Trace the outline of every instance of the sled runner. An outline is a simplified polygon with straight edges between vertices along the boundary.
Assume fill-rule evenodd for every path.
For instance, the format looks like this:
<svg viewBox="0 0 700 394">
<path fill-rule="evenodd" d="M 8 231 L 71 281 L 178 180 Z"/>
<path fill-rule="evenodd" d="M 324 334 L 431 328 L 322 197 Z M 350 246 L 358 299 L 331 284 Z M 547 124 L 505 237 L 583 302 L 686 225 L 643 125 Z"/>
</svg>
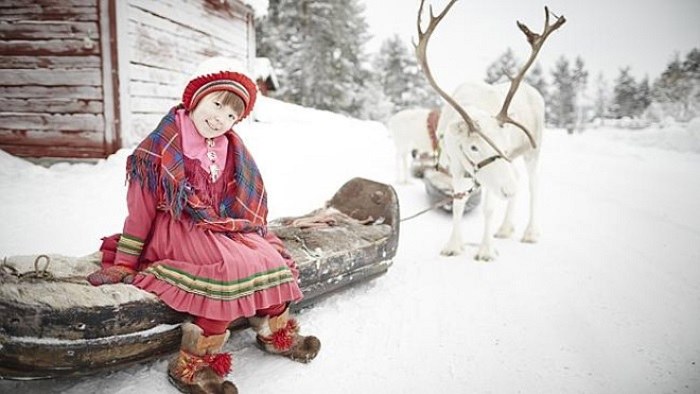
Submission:
<svg viewBox="0 0 700 394">
<path fill-rule="evenodd" d="M 186 316 L 170 309 L 153 295 L 130 285 L 120 284 L 92 287 L 84 277 L 98 268 L 101 258 L 100 251 L 84 257 L 50 256 L 16 256 L 5 259 L 0 270 L 0 379 L 37 379 L 64 376 L 79 376 L 120 368 L 131 363 L 153 359 L 176 350 L 180 341 L 180 324 Z M 283 241 L 299 267 L 301 288 L 305 297 L 295 308 L 306 306 L 341 288 L 376 277 L 387 271 L 396 252 L 399 233 L 399 208 L 396 193 L 391 186 L 355 177 L 341 187 L 325 207 L 302 217 L 281 218 L 270 223 L 269 228 Z M 247 323 L 241 318 L 231 327 L 244 327 Z"/>
<path fill-rule="evenodd" d="M 423 171 L 423 180 L 427 194 L 428 194 L 432 203 L 435 204 L 446 200 L 448 201 L 444 204 L 439 207 L 448 212 L 452 212 L 452 200 L 448 197 L 452 196 L 452 192 L 451 177 L 444 171 L 436 170 L 434 167 Z M 478 206 L 481 200 L 481 191 L 479 186 L 474 186 L 474 189 L 468 198 L 464 210 L 465 213 L 473 209 Z"/>
</svg>

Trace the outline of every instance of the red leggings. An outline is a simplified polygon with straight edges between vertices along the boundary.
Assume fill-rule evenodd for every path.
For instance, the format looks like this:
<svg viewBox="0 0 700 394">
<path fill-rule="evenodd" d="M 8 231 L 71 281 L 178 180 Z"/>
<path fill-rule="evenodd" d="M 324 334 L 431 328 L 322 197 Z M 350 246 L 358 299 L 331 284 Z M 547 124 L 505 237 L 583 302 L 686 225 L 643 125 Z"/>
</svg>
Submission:
<svg viewBox="0 0 700 394">
<path fill-rule="evenodd" d="M 230 324 L 232 322 L 226 321 L 214 320 L 196 316 L 193 323 L 203 329 L 204 336 L 219 335 L 224 333 Z M 287 309 L 287 304 L 282 304 L 259 310 L 256 312 L 256 316 L 261 317 L 268 316 L 273 317 L 281 314 Z"/>
</svg>

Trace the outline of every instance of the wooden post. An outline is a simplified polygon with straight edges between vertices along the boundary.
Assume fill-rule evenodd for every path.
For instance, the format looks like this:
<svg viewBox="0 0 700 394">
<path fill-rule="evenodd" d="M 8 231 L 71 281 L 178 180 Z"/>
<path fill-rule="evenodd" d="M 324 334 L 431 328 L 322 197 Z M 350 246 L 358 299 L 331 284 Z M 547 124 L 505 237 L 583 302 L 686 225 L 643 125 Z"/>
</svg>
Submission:
<svg viewBox="0 0 700 394">
<path fill-rule="evenodd" d="M 116 11 L 115 0 L 99 0 L 98 7 L 99 23 L 101 43 L 102 76 L 104 108 L 104 155 L 107 156 L 113 153 L 121 147 L 120 109 L 119 69 L 118 65 L 116 20 L 115 15 Z"/>
</svg>

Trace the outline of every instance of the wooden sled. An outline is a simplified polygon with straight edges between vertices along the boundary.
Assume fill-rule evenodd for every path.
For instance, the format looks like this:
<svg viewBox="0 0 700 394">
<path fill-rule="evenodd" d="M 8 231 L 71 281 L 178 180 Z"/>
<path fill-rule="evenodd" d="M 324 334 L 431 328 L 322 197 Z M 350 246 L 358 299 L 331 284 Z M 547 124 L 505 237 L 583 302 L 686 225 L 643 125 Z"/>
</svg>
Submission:
<svg viewBox="0 0 700 394">
<path fill-rule="evenodd" d="M 428 194 L 432 204 L 437 204 L 441 201 L 447 201 L 439 207 L 448 212 L 452 212 L 452 200 L 448 197 L 452 196 L 452 192 L 451 177 L 446 172 L 437 170 L 433 168 L 423 170 L 423 180 L 427 194 Z M 480 204 L 481 200 L 481 191 L 480 187 L 475 185 L 473 190 L 467 199 L 464 210 L 465 213 L 470 211 Z"/>
<path fill-rule="evenodd" d="M 0 379 L 37 379 L 67 376 L 80 376 L 120 368 L 131 363 L 153 359 L 176 350 L 180 341 L 180 324 L 186 316 L 170 309 L 153 295 L 130 285 L 120 284 L 92 287 L 84 277 L 97 268 L 102 257 L 97 253 L 79 258 L 54 255 L 45 257 L 17 256 L 5 259 L 0 274 Z M 306 298 L 295 309 L 308 305 L 341 288 L 376 277 L 387 271 L 396 252 L 399 233 L 399 209 L 397 195 L 391 186 L 355 177 L 341 187 L 325 208 L 301 217 L 279 219 L 269 224 L 271 229 L 282 239 L 299 266 L 301 288 Z M 243 327 L 248 323 L 240 318 L 231 327 Z"/>
</svg>

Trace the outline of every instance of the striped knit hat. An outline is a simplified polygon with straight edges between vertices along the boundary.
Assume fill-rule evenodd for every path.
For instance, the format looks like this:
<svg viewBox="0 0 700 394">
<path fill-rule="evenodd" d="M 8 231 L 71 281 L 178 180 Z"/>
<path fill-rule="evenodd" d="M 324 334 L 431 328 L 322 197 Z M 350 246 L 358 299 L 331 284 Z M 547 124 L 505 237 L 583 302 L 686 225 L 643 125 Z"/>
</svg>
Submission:
<svg viewBox="0 0 700 394">
<path fill-rule="evenodd" d="M 249 115 L 255 103 L 257 90 L 255 83 L 246 75 L 240 71 L 245 69 L 241 63 L 235 59 L 223 57 L 215 57 L 207 60 L 200 64 L 195 73 L 186 86 L 183 93 L 182 99 L 185 109 L 189 111 L 196 107 L 200 100 L 207 94 L 217 91 L 229 91 L 240 97 L 246 107 L 238 120 L 242 119 Z"/>
</svg>

